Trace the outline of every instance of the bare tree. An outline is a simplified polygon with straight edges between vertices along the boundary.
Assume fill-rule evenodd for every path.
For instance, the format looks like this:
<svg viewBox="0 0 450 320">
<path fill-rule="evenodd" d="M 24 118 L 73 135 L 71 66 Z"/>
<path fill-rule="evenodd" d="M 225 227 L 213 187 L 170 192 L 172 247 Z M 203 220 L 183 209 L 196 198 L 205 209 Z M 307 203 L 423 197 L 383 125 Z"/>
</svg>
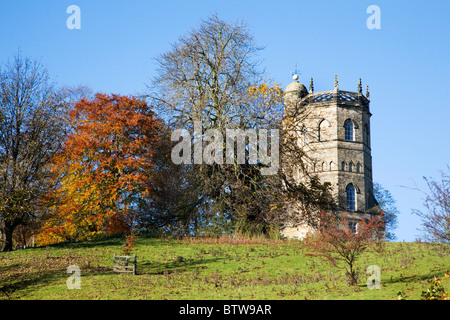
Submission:
<svg viewBox="0 0 450 320">
<path fill-rule="evenodd" d="M 227 129 L 280 129 L 284 135 L 282 123 L 283 117 L 282 90 L 259 69 L 258 52 L 262 49 L 257 46 L 245 23 L 227 23 L 213 15 L 172 45 L 171 50 L 156 59 L 159 67 L 158 73 L 149 86 L 150 92 L 148 96 L 160 115 L 172 129 L 182 128 L 194 132 L 195 121 L 201 121 L 203 133 L 208 129 L 217 129 L 225 135 Z M 181 206 L 187 210 L 185 217 L 191 224 L 196 225 L 206 221 L 212 221 L 217 214 L 229 221 L 236 220 L 236 226 L 245 232 L 266 232 L 269 225 L 277 222 L 288 209 L 285 200 L 297 201 L 301 198 L 311 200 L 306 195 L 311 186 L 288 183 L 284 170 L 280 169 L 275 175 L 263 175 L 261 170 L 265 167 L 261 162 L 249 164 L 249 150 L 246 151 L 246 163 L 238 163 L 235 158 L 233 163 L 220 164 L 216 163 L 208 164 L 199 163 L 185 166 L 183 181 L 189 185 L 191 195 L 189 205 Z M 297 152 L 293 158 L 301 159 L 303 153 Z M 281 152 L 286 149 L 281 136 Z M 227 146 L 224 142 L 222 150 L 226 150 Z"/>
<path fill-rule="evenodd" d="M 262 73 L 256 70 L 258 63 L 254 57 L 260 49 L 256 46 L 244 23 L 229 24 L 221 20 L 215 14 L 201 24 L 199 28 L 180 38 L 177 43 L 173 44 L 170 52 L 163 54 L 156 59 L 159 66 L 159 73 L 152 83 L 154 89 L 151 96 L 159 110 L 170 116 L 168 124 L 178 127 L 192 126 L 194 120 L 203 121 L 204 129 L 211 128 L 232 128 L 231 124 L 237 125 L 242 129 L 250 126 L 249 122 L 256 119 L 255 110 L 251 110 L 251 106 L 248 101 L 247 89 L 251 86 L 262 82 Z"/>
<path fill-rule="evenodd" d="M 159 73 L 152 81 L 150 97 L 157 110 L 173 129 L 182 128 L 193 131 L 195 121 L 201 121 L 203 133 L 208 129 L 217 129 L 225 135 L 225 130 L 237 128 L 243 129 L 256 128 L 261 124 L 261 114 L 251 102 L 247 92 L 250 86 L 263 82 L 262 72 L 257 71 L 258 61 L 254 58 L 259 49 L 255 44 L 244 23 L 229 24 L 213 15 L 198 27 L 179 39 L 172 47 L 170 51 L 158 57 Z M 183 180 L 188 180 L 191 201 L 181 205 L 185 222 L 196 226 L 209 219 L 218 212 L 224 217 L 231 211 L 237 213 L 239 205 L 235 200 L 239 198 L 242 182 L 247 183 L 253 181 L 252 174 L 257 173 L 250 165 L 222 165 L 215 163 L 210 165 L 200 164 L 185 166 Z"/>
<path fill-rule="evenodd" d="M 418 209 L 413 210 L 413 213 L 417 214 L 422 220 L 423 232 L 424 230 L 426 236 L 429 240 L 450 243 L 450 167 L 448 167 L 448 172 L 441 171 L 439 180 L 424 177 L 428 187 L 428 192 L 422 191 L 425 196 L 424 204 L 426 211 L 416 210 Z"/>
<path fill-rule="evenodd" d="M 41 64 L 23 56 L 19 53 L 0 70 L 0 219 L 5 237 L 4 251 L 12 250 L 13 233 L 17 226 L 25 225 L 35 218 L 41 208 L 40 197 L 46 193 L 51 184 L 48 162 L 59 147 L 62 140 L 64 124 L 60 115 L 64 105 L 62 100 L 53 86 L 50 82 L 48 74 Z"/>
</svg>

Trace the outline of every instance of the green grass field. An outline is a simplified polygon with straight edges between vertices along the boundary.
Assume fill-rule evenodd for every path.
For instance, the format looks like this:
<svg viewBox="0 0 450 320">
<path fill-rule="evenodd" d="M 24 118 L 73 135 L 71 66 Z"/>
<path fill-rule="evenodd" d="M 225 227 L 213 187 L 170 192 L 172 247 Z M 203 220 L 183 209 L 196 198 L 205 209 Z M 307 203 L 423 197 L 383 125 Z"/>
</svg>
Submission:
<svg viewBox="0 0 450 320">
<path fill-rule="evenodd" d="M 234 299 L 315 299 L 363 299 L 396 300 L 398 290 L 406 294 L 406 299 L 421 299 L 421 292 L 430 287 L 429 281 L 435 276 L 441 278 L 446 291 L 450 291 L 450 279 L 443 279 L 450 269 L 450 245 L 425 243 L 386 243 L 382 252 L 368 251 L 362 255 L 357 264 L 361 272 L 359 284 L 356 288 L 346 284 L 344 270 L 331 266 L 320 258 L 308 255 L 301 242 L 293 241 L 254 239 L 186 239 L 180 240 L 138 237 L 132 251 L 138 258 L 137 275 L 112 273 L 113 254 L 123 255 L 123 238 L 115 238 L 99 241 L 72 243 L 0 253 L 0 299 L 90 299 Z M 377 265 L 381 270 L 381 289 L 368 289 L 366 269 L 370 265 Z M 69 290 L 66 283 L 70 275 L 66 269 L 71 265 L 77 265 L 81 271 L 81 288 Z"/>
</svg>

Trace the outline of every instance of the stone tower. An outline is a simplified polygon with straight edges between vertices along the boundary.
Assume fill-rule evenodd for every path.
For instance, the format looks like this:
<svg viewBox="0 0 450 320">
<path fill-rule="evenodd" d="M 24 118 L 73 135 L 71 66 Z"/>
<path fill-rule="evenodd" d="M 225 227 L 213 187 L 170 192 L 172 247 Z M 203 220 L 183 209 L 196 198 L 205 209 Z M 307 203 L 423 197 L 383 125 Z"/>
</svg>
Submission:
<svg viewBox="0 0 450 320">
<path fill-rule="evenodd" d="M 369 92 L 367 87 L 366 95 L 362 95 L 361 80 L 359 79 L 357 92 L 344 91 L 339 89 L 337 75 L 333 91 L 314 92 L 313 82 L 311 77 L 309 92 L 304 85 L 298 82 L 298 76 L 294 75 L 294 81 L 285 88 L 284 105 L 285 116 L 292 117 L 292 120 L 301 123 L 301 133 L 298 137 L 298 142 L 309 157 L 306 167 L 306 171 L 311 174 L 316 174 L 322 182 L 330 182 L 332 186 L 332 193 L 340 212 L 348 212 L 352 222 L 352 227 L 357 228 L 357 222 L 364 216 L 369 217 L 374 214 L 380 214 L 379 207 L 373 195 L 370 123 Z M 301 226 L 292 226 L 284 229 L 282 233 L 287 236 L 301 238 L 304 233 Z M 292 179 L 302 181 L 302 173 L 294 170 Z"/>
</svg>

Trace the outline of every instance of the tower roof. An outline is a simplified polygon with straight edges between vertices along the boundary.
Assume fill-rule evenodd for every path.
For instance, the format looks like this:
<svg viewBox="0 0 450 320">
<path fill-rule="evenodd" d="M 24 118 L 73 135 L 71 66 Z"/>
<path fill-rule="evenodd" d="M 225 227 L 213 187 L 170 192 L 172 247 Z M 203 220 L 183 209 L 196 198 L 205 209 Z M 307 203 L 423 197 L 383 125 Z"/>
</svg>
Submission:
<svg viewBox="0 0 450 320">
<path fill-rule="evenodd" d="M 298 77 L 298 76 L 296 73 L 293 77 L 294 81 L 287 86 L 285 90 L 285 93 L 296 93 L 301 97 L 305 96 L 309 93 L 308 92 L 305 86 L 301 83 L 297 81 Z"/>
</svg>

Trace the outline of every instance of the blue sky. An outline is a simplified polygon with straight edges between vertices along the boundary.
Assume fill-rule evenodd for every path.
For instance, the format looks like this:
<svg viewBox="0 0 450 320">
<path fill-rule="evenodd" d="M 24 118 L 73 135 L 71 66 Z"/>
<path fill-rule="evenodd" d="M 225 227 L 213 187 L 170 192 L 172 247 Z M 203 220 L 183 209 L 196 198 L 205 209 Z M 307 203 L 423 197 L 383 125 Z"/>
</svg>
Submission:
<svg viewBox="0 0 450 320">
<path fill-rule="evenodd" d="M 301 73 L 300 80 L 308 87 L 310 77 L 314 78 L 315 91 L 333 90 L 335 73 L 339 78 L 339 87 L 343 90 L 356 91 L 358 78 L 362 77 L 363 87 L 370 85 L 373 178 L 392 193 L 400 210 L 399 227 L 395 232 L 399 241 L 414 241 L 419 234 L 420 219 L 410 213 L 413 208 L 422 209 L 422 194 L 411 189 L 416 187 L 426 189 L 422 176 L 435 177 L 450 164 L 449 134 L 450 104 L 450 1 L 366 1 L 362 0 L 348 1 L 233 1 L 139 1 L 23 0 L 18 1 L 2 1 L 0 13 L 0 63 L 5 62 L 21 49 L 24 55 L 40 60 L 48 69 L 54 80 L 60 85 L 86 85 L 97 91 L 108 93 L 135 94 L 145 91 L 145 85 L 155 73 L 156 65 L 153 58 L 170 49 L 170 45 L 213 13 L 228 21 L 245 20 L 257 44 L 265 48 L 260 54 L 262 64 L 273 79 L 284 87 L 292 81 L 291 73 L 297 63 Z M 81 8 L 81 30 L 69 30 L 65 24 L 70 15 L 65 11 L 72 4 Z M 370 15 L 365 11 L 369 5 L 378 5 L 381 11 L 381 29 L 367 29 L 366 22 Z"/>
</svg>

